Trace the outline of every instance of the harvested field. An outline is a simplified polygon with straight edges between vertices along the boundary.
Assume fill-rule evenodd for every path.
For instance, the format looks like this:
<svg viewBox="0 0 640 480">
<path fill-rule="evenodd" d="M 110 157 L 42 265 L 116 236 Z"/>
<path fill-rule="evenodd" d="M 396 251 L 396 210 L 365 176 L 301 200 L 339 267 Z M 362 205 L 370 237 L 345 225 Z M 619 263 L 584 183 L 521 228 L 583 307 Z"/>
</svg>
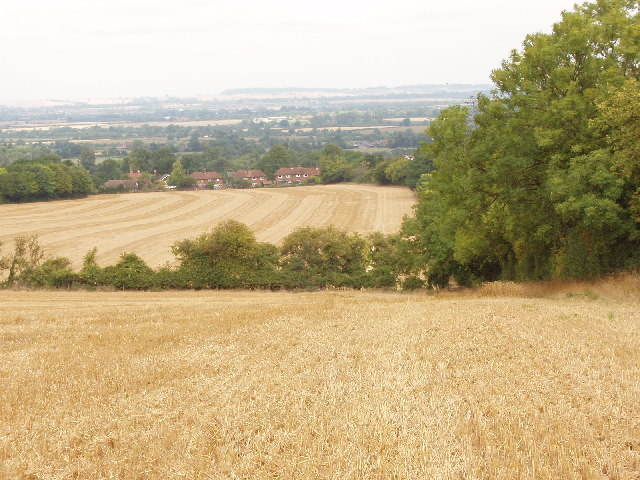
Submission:
<svg viewBox="0 0 640 480">
<path fill-rule="evenodd" d="M 640 302 L 583 297 L 544 298 L 435 296 L 356 292 L 281 293 L 265 292 L 46 292 L 0 291 L 0 478 L 23 479 L 119 478 L 126 479 L 224 478 L 343 479 L 638 479 L 640 468 Z"/>
<path fill-rule="evenodd" d="M 98 247 L 97 260 L 103 264 L 114 264 L 122 252 L 133 251 L 154 267 L 173 260 L 170 250 L 171 244 L 177 240 L 194 236 L 209 229 L 222 220 L 233 219 L 246 223 L 256 234 L 259 240 L 277 244 L 292 231 L 301 226 L 327 226 L 332 224 L 339 228 L 364 233 L 378 231 L 393 233 L 399 230 L 403 215 L 410 214 L 416 197 L 408 188 L 341 184 L 337 185 L 268 189 L 168 192 L 92 196 L 86 199 L 13 205 L 0 205 L 0 241 L 9 244 L 16 235 L 37 234 L 48 253 L 69 257 L 78 268 L 84 254 L 94 247 Z"/>
</svg>

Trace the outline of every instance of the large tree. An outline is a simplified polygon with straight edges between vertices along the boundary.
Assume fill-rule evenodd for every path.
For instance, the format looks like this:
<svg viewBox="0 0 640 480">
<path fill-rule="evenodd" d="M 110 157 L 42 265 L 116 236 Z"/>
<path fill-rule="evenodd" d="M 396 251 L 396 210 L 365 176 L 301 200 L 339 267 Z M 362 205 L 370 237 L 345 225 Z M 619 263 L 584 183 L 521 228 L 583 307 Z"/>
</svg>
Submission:
<svg viewBox="0 0 640 480">
<path fill-rule="evenodd" d="M 185 170 L 180 160 L 176 160 L 173 164 L 173 167 L 169 178 L 167 182 L 170 185 L 176 186 L 179 189 L 187 189 L 193 187 L 196 181 L 195 179 L 187 175 Z"/>
<path fill-rule="evenodd" d="M 278 144 L 273 146 L 270 150 L 261 157 L 256 166 L 265 173 L 269 178 L 273 178 L 274 172 L 280 168 L 292 166 L 295 156 L 294 152 L 287 146 L 282 144 Z"/>
<path fill-rule="evenodd" d="M 79 155 L 80 165 L 88 171 L 90 172 L 94 172 L 96 167 L 96 156 L 94 150 L 90 147 L 85 145 L 81 147 L 80 153 Z"/>
<path fill-rule="evenodd" d="M 416 245 L 434 282 L 442 282 L 451 273 L 464 282 L 499 277 L 521 279 L 599 275 L 637 261 L 639 226 L 633 207 L 638 191 L 634 147 L 638 129 L 637 119 L 640 33 L 638 26 L 638 0 L 599 0 L 563 13 L 562 21 L 554 25 L 552 33 L 528 35 L 521 51 L 516 51 L 491 75 L 497 87 L 492 97 L 479 97 L 478 114 L 471 120 L 465 108 L 455 106 L 445 111 L 426 132 L 434 141 L 423 148 L 435 158 L 436 171 L 423 182 L 416 219 L 408 223 L 405 230 L 416 239 Z M 620 118 L 630 119 L 630 127 L 620 129 Z"/>
</svg>

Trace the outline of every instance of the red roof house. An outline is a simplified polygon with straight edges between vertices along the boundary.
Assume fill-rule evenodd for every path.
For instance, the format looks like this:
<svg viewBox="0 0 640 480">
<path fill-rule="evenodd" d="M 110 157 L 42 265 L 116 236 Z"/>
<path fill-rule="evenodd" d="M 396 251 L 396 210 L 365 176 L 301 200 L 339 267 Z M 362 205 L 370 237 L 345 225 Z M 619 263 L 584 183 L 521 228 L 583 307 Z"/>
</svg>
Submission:
<svg viewBox="0 0 640 480">
<path fill-rule="evenodd" d="M 224 179 L 221 175 L 216 172 L 210 172 L 205 171 L 201 172 L 195 172 L 189 175 L 196 180 L 196 189 L 211 188 L 215 188 L 215 189 L 224 187 Z"/>
<path fill-rule="evenodd" d="M 125 191 L 138 190 L 142 188 L 151 188 L 151 179 L 141 179 L 135 180 L 131 179 L 129 180 L 109 180 L 103 184 L 106 190 L 110 190 L 121 189 Z"/>
<path fill-rule="evenodd" d="M 264 185 L 270 185 L 271 183 L 268 179 L 266 174 L 260 170 L 238 170 L 230 173 L 231 177 L 235 179 L 242 179 L 251 182 L 253 187 Z"/>
<path fill-rule="evenodd" d="M 128 174 L 129 178 L 133 180 L 137 180 L 144 174 L 139 170 L 136 172 L 135 172 L 131 169 L 129 173 Z"/>
<path fill-rule="evenodd" d="M 279 184 L 298 184 L 305 183 L 312 177 L 321 175 L 318 167 L 303 167 L 299 166 L 297 167 L 287 167 L 276 170 L 274 177 L 275 182 Z"/>
</svg>

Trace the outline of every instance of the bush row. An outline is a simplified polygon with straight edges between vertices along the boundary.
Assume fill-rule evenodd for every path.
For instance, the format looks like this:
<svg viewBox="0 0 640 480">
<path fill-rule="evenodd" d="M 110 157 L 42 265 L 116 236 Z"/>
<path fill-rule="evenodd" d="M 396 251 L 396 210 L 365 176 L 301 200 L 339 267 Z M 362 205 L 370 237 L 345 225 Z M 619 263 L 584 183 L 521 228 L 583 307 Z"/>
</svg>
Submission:
<svg viewBox="0 0 640 480">
<path fill-rule="evenodd" d="M 405 253 L 407 241 L 398 237 L 376 233 L 366 236 L 355 233 L 351 234 L 333 227 L 322 228 L 302 227 L 290 234 L 280 247 L 257 241 L 254 234 L 246 225 L 231 219 L 219 224 L 211 231 L 192 238 L 178 241 L 171 248 L 178 262 L 176 267 L 151 268 L 136 253 L 123 253 L 115 265 L 102 267 L 96 262 L 97 248 L 86 253 L 81 271 L 74 271 L 68 259 L 59 257 L 47 259 L 36 237 L 17 237 L 14 252 L 0 258 L 0 269 L 5 271 L 4 284 L 10 286 L 47 287 L 51 288 L 104 287 L 133 290 L 162 289 L 303 289 L 342 288 L 420 288 L 424 284 L 419 277 L 411 274 L 411 266 Z"/>
</svg>

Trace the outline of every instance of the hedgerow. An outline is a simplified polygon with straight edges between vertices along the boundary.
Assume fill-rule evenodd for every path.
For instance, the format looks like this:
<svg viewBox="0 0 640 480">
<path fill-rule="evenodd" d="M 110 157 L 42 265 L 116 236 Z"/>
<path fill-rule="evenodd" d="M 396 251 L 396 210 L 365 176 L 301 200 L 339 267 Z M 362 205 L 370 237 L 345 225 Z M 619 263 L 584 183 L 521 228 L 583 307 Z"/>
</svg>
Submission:
<svg viewBox="0 0 640 480">
<path fill-rule="evenodd" d="M 400 261 L 399 247 L 403 244 L 398 238 L 377 233 L 368 236 L 342 231 L 332 226 L 324 228 L 308 227 L 299 228 L 286 237 L 280 247 L 268 243 L 258 242 L 253 232 L 245 225 L 232 219 L 219 224 L 210 231 L 173 243 L 172 250 L 178 263 L 175 267 L 166 265 L 153 270 L 138 254 L 131 252 L 122 253 L 117 264 L 103 267 L 96 262 L 97 248 L 86 252 L 80 272 L 73 271 L 70 260 L 63 257 L 45 258 L 44 251 L 35 237 L 17 237 L 14 252 L 0 259 L 0 270 L 5 272 L 2 285 L 39 288 L 106 287 L 129 290 L 170 289 L 298 289 L 311 290 L 327 288 L 399 288 L 407 271 L 406 261 Z M 411 289 L 420 285 L 419 279 L 409 283 Z"/>
</svg>

